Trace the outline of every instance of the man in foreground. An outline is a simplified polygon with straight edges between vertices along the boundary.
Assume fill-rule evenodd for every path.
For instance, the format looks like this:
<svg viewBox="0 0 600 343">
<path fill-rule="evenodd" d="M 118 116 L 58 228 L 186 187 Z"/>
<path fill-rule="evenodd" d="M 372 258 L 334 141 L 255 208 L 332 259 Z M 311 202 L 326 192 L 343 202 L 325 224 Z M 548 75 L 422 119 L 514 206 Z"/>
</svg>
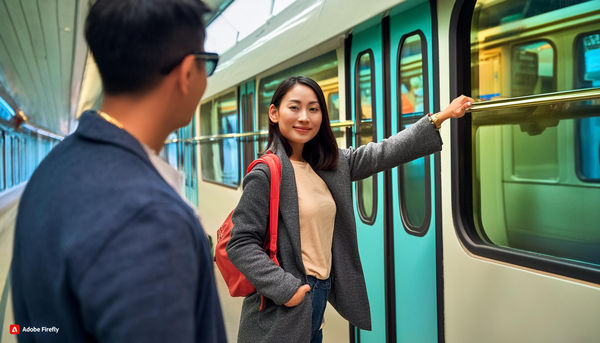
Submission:
<svg viewBox="0 0 600 343">
<path fill-rule="evenodd" d="M 22 332 L 18 340 L 25 342 L 222 342 L 226 340 L 208 240 L 195 214 L 182 197 L 182 176 L 157 156 L 167 136 L 176 129 L 188 124 L 206 87 L 206 79 L 215 69 L 218 56 L 203 51 L 205 31 L 202 15 L 208 10 L 202 2 L 195 0 L 97 0 L 91 8 L 86 23 L 86 38 L 102 77 L 104 97 L 100 110 L 83 112 L 77 130 L 54 149 L 34 173 L 22 197 L 17 221 L 12 269 L 12 283 L 15 319 L 20 326 L 57 327 L 59 332 Z"/>
</svg>

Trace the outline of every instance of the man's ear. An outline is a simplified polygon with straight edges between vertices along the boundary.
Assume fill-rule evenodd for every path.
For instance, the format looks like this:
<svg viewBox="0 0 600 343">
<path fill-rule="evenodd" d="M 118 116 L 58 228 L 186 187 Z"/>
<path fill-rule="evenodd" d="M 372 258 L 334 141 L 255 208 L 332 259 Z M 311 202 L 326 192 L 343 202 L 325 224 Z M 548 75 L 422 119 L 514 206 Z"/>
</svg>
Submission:
<svg viewBox="0 0 600 343">
<path fill-rule="evenodd" d="M 192 80 L 193 75 L 196 61 L 195 57 L 193 55 L 189 55 L 184 58 L 179 67 L 174 70 L 176 74 L 177 80 L 177 85 L 179 89 L 184 95 L 188 94 Z"/>
<path fill-rule="evenodd" d="M 272 104 L 271 104 L 269 108 L 269 116 L 270 120 L 274 123 L 278 123 L 279 117 L 279 112 L 276 106 Z"/>
</svg>

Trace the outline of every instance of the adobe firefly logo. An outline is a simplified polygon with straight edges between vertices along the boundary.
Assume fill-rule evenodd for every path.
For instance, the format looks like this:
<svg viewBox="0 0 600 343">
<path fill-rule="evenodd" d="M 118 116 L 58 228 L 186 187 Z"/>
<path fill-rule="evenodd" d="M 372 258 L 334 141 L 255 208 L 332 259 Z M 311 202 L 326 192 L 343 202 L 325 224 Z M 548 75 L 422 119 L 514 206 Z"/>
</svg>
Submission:
<svg viewBox="0 0 600 343">
<path fill-rule="evenodd" d="M 14 335 L 18 335 L 20 332 L 20 326 L 18 325 L 10 325 L 10 334 Z"/>
</svg>

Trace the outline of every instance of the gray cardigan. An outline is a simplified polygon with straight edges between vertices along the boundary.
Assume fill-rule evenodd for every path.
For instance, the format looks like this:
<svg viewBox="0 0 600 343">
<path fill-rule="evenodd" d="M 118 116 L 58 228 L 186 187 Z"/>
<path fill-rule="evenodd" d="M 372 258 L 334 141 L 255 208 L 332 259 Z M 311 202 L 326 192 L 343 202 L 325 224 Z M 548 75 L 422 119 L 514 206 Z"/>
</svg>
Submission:
<svg viewBox="0 0 600 343">
<path fill-rule="evenodd" d="M 282 176 L 281 181 L 278 238 L 278 259 L 280 266 L 272 262 L 264 251 L 263 246 L 268 224 L 270 174 L 267 165 L 259 164 L 244 178 L 242 196 L 232 218 L 234 224 L 231 239 L 227 246 L 227 253 L 231 261 L 250 281 L 258 291 L 244 299 L 238 338 L 238 342 L 306 342 L 310 341 L 312 305 L 309 292 L 298 306 L 289 308 L 281 304 L 289 301 L 299 287 L 307 282 L 301 254 L 297 190 L 293 168 L 283 148 L 278 142 L 272 149 L 281 159 Z M 356 327 L 366 330 L 371 330 L 370 308 L 358 248 L 352 193 L 352 182 L 412 160 L 441 150 L 442 141 L 439 135 L 426 116 L 405 130 L 378 143 L 371 143 L 356 148 L 340 149 L 337 169 L 330 171 L 316 171 L 329 188 L 337 206 L 332 247 L 331 289 L 328 300 L 339 313 Z M 266 307 L 259 313 L 260 294 L 265 295 Z"/>
</svg>

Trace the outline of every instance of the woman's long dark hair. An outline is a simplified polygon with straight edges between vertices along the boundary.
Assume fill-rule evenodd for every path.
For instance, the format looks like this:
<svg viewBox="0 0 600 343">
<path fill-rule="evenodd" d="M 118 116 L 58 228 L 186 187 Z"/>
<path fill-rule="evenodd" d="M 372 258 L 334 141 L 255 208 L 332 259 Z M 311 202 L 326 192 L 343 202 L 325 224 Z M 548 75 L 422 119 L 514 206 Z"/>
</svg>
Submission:
<svg viewBox="0 0 600 343">
<path fill-rule="evenodd" d="M 303 157 L 311 166 L 315 170 L 332 170 L 336 168 L 338 159 L 338 146 L 330 125 L 328 111 L 323 92 L 318 84 L 313 80 L 304 76 L 292 76 L 283 81 L 278 87 L 272 98 L 271 102 L 278 110 L 284 96 L 297 84 L 302 84 L 312 89 L 316 95 L 322 114 L 322 119 L 319 131 L 316 136 L 304 145 L 303 153 Z M 268 146 L 271 147 L 276 137 L 279 139 L 285 149 L 288 156 L 292 155 L 292 148 L 289 142 L 280 132 L 278 123 L 273 123 L 269 117 L 269 129 Z"/>
</svg>

